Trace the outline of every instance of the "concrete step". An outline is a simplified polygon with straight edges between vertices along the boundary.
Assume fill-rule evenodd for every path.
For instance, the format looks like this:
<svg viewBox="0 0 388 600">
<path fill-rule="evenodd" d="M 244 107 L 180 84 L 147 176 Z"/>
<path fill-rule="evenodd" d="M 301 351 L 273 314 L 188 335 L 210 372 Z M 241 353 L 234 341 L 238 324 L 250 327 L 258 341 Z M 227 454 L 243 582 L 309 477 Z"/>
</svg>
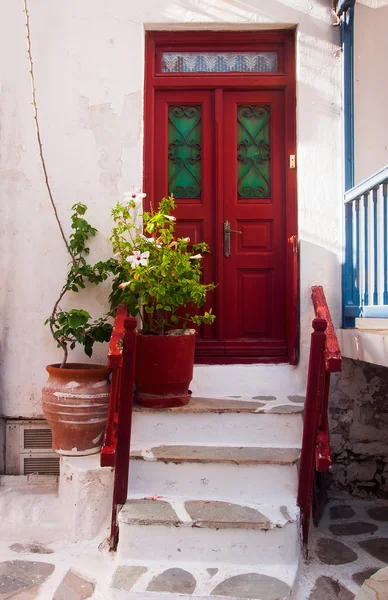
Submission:
<svg viewBox="0 0 388 600">
<path fill-rule="evenodd" d="M 282 504 L 294 503 L 297 489 L 297 471 L 296 464 L 299 457 L 299 448 L 243 446 L 222 446 L 166 445 L 131 451 L 131 458 L 129 484 L 129 493 L 145 496 L 166 495 L 188 496 L 193 499 L 210 499 L 227 501 L 271 503 L 276 496 Z"/>
<path fill-rule="evenodd" d="M 172 497 L 165 497 L 160 499 L 140 498 L 129 498 L 119 515 L 120 529 L 119 556 L 132 560 L 144 560 L 200 562 L 207 561 L 219 564 L 240 564 L 249 565 L 265 562 L 269 564 L 293 564 L 298 550 L 299 539 L 295 506 L 290 510 L 286 507 L 272 507 L 272 514 L 264 514 L 267 507 L 253 504 L 249 505 L 208 500 L 196 500 Z"/>
<path fill-rule="evenodd" d="M 304 369 L 298 369 L 288 364 L 265 364 L 219 365 L 197 364 L 194 367 L 194 376 L 190 386 L 194 396 L 201 397 L 228 396 L 238 395 L 251 398 L 260 394 L 273 394 L 274 389 L 283 394 L 299 394 L 305 390 Z"/>
<path fill-rule="evenodd" d="M 297 564 L 285 565 L 279 573 L 279 566 L 266 564 L 249 566 L 233 565 L 223 565 L 205 562 L 201 563 L 172 562 L 124 561 L 114 572 L 111 591 L 115 600 L 159 600 L 163 598 L 167 600 L 180 600 L 187 598 L 194 600 L 238 600 L 242 599 L 261 600 L 283 600 L 288 597 L 297 573 Z"/>
<path fill-rule="evenodd" d="M 0 475 L 0 540 L 12 540 L 17 536 L 17 542 L 29 542 L 38 540 L 44 544 L 63 539 L 65 531 L 63 520 L 63 511 L 58 494 L 58 477 L 50 475 L 36 475 L 8 476 Z M 0 599 L 2 595 L 0 586 Z"/>
<path fill-rule="evenodd" d="M 274 396 L 258 396 L 256 400 L 249 400 L 230 398 L 193 398 L 186 407 L 160 410 L 151 410 L 136 406 L 134 410 L 131 448 L 141 448 L 149 444 L 155 445 L 176 444 L 216 444 L 273 445 L 274 438 L 283 446 L 300 446 L 302 434 L 302 416 L 304 405 L 302 396 L 294 396 L 286 397 Z"/>
</svg>

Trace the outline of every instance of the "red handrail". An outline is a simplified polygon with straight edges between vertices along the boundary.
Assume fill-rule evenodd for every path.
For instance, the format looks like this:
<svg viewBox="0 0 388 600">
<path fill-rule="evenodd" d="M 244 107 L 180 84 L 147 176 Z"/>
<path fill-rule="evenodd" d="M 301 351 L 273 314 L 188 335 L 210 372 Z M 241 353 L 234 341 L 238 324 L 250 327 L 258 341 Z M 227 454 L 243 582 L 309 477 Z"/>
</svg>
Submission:
<svg viewBox="0 0 388 600">
<path fill-rule="evenodd" d="M 315 314 L 317 318 L 325 319 L 327 322 L 326 337 L 324 355 L 326 370 L 331 373 L 341 371 L 342 365 L 342 357 L 338 341 L 332 321 L 325 296 L 322 286 L 312 286 L 312 300 L 315 311 Z"/>
<path fill-rule="evenodd" d="M 108 418 L 107 426 L 102 449 L 100 463 L 102 467 L 108 466 L 115 468 L 112 510 L 110 545 L 112 550 L 116 545 L 118 537 L 117 510 L 119 506 L 125 503 L 127 497 L 132 413 L 132 404 L 134 384 L 136 345 L 136 333 L 137 319 L 128 316 L 126 305 L 120 305 L 117 310 L 108 353 L 108 364 L 112 372 Z"/>
<path fill-rule="evenodd" d="M 307 551 L 309 529 L 314 483 L 316 473 L 327 471 L 331 468 L 332 462 L 328 416 L 328 401 L 330 386 L 330 373 L 341 371 L 342 365 L 341 353 L 322 286 L 313 286 L 312 291 L 312 299 L 316 316 L 312 323 L 313 331 L 311 335 L 310 357 L 309 361 L 302 446 L 299 470 L 298 503 L 301 513 L 302 534 L 304 550 Z"/>
<path fill-rule="evenodd" d="M 117 430 L 118 408 L 120 370 L 122 365 L 122 356 L 124 333 L 124 321 L 128 314 L 127 309 L 125 305 L 120 305 L 117 310 L 112 333 L 109 345 L 108 356 L 108 366 L 110 367 L 112 375 L 111 380 L 109 408 L 108 411 L 108 419 L 101 454 L 100 463 L 102 467 L 115 467 L 115 456 L 117 440 Z"/>
</svg>

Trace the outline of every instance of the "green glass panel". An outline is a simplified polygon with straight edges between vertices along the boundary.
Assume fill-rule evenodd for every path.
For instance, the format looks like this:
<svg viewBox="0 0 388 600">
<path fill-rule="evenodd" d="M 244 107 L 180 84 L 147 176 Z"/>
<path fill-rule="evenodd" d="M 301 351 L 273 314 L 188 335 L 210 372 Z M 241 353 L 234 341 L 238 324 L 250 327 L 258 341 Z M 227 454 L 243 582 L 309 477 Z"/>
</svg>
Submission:
<svg viewBox="0 0 388 600">
<path fill-rule="evenodd" d="M 177 198 L 198 198 L 201 193 L 201 105 L 169 105 L 168 112 L 168 177 L 169 193 L 172 194 Z"/>
<path fill-rule="evenodd" d="M 270 107 L 262 105 L 245 105 L 237 107 L 237 128 L 238 198 L 264 198 L 270 196 L 271 174 L 270 147 Z"/>
</svg>

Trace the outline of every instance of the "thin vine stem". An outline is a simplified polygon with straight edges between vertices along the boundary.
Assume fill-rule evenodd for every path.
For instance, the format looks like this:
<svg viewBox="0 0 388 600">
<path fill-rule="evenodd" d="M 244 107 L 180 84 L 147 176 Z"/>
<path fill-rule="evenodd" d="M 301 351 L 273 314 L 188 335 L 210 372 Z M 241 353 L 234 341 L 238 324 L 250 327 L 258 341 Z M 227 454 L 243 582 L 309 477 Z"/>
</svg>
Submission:
<svg viewBox="0 0 388 600">
<path fill-rule="evenodd" d="M 67 250 L 71 257 L 74 265 L 75 263 L 75 259 L 62 226 L 52 192 L 45 160 L 43 152 L 43 147 L 41 139 L 40 128 L 36 98 L 36 91 L 34 69 L 31 47 L 31 41 L 30 24 L 27 0 L 23 0 L 27 34 L 27 52 L 30 70 L 29 68 L 31 81 L 33 110 L 40 158 L 45 179 L 45 183 L 54 213 L 62 238 Z"/>
</svg>

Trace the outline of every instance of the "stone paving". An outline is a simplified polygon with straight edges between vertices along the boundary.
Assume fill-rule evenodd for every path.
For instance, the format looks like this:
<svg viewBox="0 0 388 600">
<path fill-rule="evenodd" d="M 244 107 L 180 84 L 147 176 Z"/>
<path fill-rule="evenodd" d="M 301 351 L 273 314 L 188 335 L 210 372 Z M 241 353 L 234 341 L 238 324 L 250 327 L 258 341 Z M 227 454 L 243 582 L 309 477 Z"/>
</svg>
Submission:
<svg viewBox="0 0 388 600">
<path fill-rule="evenodd" d="M 384 580 L 376 572 L 388 565 L 388 501 L 340 500 L 328 504 L 318 529 L 313 529 L 309 546 L 309 559 L 305 562 L 302 576 L 297 589 L 293 591 L 292 600 L 388 600 L 388 572 Z M 381 579 L 373 579 L 374 574 Z M 379 592 L 374 592 L 375 587 Z"/>
<path fill-rule="evenodd" d="M 364 582 L 360 591 L 357 595 L 356 600 L 386 600 L 388 597 L 388 567 L 380 570 L 371 576 L 368 580 Z"/>
<path fill-rule="evenodd" d="M 269 571 L 274 575 L 255 572 L 246 572 L 243 566 L 223 565 L 217 568 L 198 563 L 187 565 L 134 565 L 124 561 L 117 555 L 108 551 L 106 545 L 100 546 L 94 541 L 77 544 L 56 542 L 45 545 L 38 542 L 22 543 L 0 542 L 0 600 L 85 600 L 89 598 L 93 600 L 130 600 L 148 598 L 160 600 L 160 594 L 169 599 L 187 598 L 199 600 L 237 598 L 268 600 L 284 600 L 289 597 L 290 588 L 285 582 L 275 576 L 278 569 L 274 564 Z M 18 559 L 22 553 L 23 560 Z"/>
<path fill-rule="evenodd" d="M 131 563 L 110 552 L 96 541 L 73 544 L 62 542 L 43 543 L 38 540 L 32 542 L 0 541 L 0 600 L 135 600 L 168 598 L 175 600 L 182 598 L 201 600 L 236 598 L 271 600 L 388 600 L 388 550 L 388 501 L 351 501 L 341 500 L 327 505 L 320 527 L 312 532 L 309 560 L 305 563 L 298 587 L 290 594 L 290 587 L 282 580 L 284 576 L 274 564 L 267 572 L 247 572 L 242 566 L 233 570 L 230 565 L 185 564 L 147 565 Z M 199 510 L 197 504 L 192 509 Z"/>
</svg>

